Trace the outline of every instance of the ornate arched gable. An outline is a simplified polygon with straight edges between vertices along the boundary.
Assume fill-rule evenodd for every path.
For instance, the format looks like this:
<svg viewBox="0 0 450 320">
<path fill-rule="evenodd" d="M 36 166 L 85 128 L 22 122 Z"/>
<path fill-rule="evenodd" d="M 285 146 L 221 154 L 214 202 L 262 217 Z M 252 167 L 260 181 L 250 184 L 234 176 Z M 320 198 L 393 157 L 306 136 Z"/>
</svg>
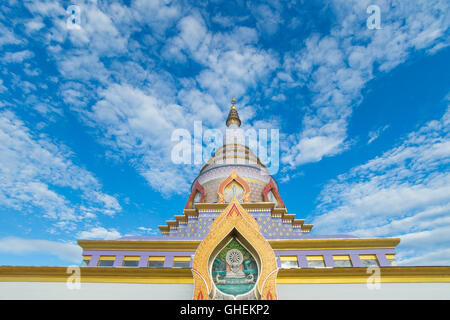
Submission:
<svg viewBox="0 0 450 320">
<path fill-rule="evenodd" d="M 200 201 L 202 204 L 205 200 L 205 191 L 203 186 L 197 181 L 196 181 L 189 197 L 185 206 L 185 209 L 192 209 L 193 207 L 194 198 L 198 191 L 201 195 L 201 199 Z"/>
<path fill-rule="evenodd" d="M 271 190 L 273 194 L 274 195 L 278 202 L 278 207 L 284 208 L 285 207 L 280 195 L 274 184 L 273 179 L 270 179 L 270 181 L 266 186 L 263 191 L 264 199 L 265 202 L 270 202 L 268 195 L 268 194 Z"/>
<path fill-rule="evenodd" d="M 244 189 L 244 193 L 243 198 L 244 202 L 250 202 L 250 188 L 247 182 L 237 174 L 235 170 L 233 170 L 231 174 L 221 183 L 218 189 L 219 201 L 219 203 L 224 203 L 225 201 L 225 196 L 224 191 L 227 186 L 234 182 L 235 182 L 239 185 Z"/>
<path fill-rule="evenodd" d="M 273 250 L 268 242 L 261 233 L 257 222 L 239 203 L 235 198 L 212 223 L 209 234 L 205 238 L 199 245 L 197 249 L 194 257 L 192 270 L 194 279 L 194 299 L 199 300 L 204 300 L 214 298 L 215 290 L 215 286 L 211 274 L 212 260 L 218 251 L 222 250 L 231 237 L 235 237 L 258 259 L 259 267 L 259 273 L 255 288 L 258 298 L 264 300 L 277 299 L 276 286 L 276 280 L 278 269 L 275 255 Z"/>
</svg>

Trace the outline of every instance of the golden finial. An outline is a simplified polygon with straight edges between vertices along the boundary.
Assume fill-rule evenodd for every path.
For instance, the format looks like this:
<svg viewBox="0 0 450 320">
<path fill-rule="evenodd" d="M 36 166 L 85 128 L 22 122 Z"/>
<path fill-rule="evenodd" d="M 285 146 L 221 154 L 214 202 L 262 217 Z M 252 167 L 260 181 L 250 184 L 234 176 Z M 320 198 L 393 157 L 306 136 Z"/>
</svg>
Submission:
<svg viewBox="0 0 450 320">
<path fill-rule="evenodd" d="M 236 98 L 234 96 L 231 101 L 232 107 L 233 109 L 237 108 L 235 106 L 236 102 Z"/>
<path fill-rule="evenodd" d="M 234 96 L 231 101 L 232 105 L 226 123 L 229 128 L 231 125 L 235 126 L 240 127 L 241 123 L 238 113 L 236 109 L 236 99 Z"/>
</svg>

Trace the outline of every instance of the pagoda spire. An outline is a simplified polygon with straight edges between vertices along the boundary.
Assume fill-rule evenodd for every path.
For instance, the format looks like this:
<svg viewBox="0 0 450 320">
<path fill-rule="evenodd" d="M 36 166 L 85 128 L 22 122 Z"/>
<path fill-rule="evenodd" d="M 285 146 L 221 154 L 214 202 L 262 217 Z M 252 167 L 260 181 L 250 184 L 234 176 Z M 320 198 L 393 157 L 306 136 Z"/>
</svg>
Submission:
<svg viewBox="0 0 450 320">
<path fill-rule="evenodd" d="M 227 127 L 240 127 L 241 123 L 238 113 L 236 109 L 236 100 L 234 96 L 233 99 L 231 101 L 232 105 L 229 113 L 226 122 Z"/>
</svg>

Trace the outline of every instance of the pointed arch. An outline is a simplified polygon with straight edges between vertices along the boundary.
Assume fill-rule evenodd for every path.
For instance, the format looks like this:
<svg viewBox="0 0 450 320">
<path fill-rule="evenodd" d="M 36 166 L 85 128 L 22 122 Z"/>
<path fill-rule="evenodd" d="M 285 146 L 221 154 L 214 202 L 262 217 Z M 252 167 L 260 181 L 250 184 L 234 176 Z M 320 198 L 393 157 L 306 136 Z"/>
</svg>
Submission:
<svg viewBox="0 0 450 320">
<path fill-rule="evenodd" d="M 276 207 L 284 208 L 285 206 L 278 191 L 275 186 L 273 179 L 270 179 L 270 181 L 266 186 L 263 191 L 264 201 L 266 202 L 270 202 L 269 197 L 268 195 L 271 190 L 273 194 L 274 195 L 278 202 L 278 206 Z"/>
<path fill-rule="evenodd" d="M 218 189 L 219 201 L 219 203 L 224 203 L 225 201 L 225 196 L 224 191 L 226 187 L 234 181 L 244 189 L 243 201 L 246 202 L 250 202 L 250 188 L 247 182 L 237 174 L 235 170 L 233 170 L 229 176 L 221 183 Z"/>
<path fill-rule="evenodd" d="M 194 185 L 193 187 L 190 195 L 185 206 L 185 209 L 192 209 L 193 207 L 194 199 L 197 193 L 197 192 L 201 194 L 201 197 L 200 202 L 203 203 L 205 202 L 205 197 L 206 197 L 204 188 L 197 180 Z"/>
<path fill-rule="evenodd" d="M 198 246 L 193 262 L 192 271 L 194 278 L 194 299 L 206 299 L 214 297 L 214 283 L 211 277 L 211 271 L 212 258 L 218 250 L 222 250 L 224 246 L 229 240 L 231 236 L 237 236 L 257 258 L 260 264 L 260 271 L 255 288 L 257 295 L 260 299 L 277 299 L 276 286 L 276 278 L 278 270 L 275 254 L 273 250 L 268 242 L 261 233 L 259 226 L 255 219 L 242 207 L 235 198 L 232 201 L 213 222 L 210 227 L 210 232 Z"/>
</svg>

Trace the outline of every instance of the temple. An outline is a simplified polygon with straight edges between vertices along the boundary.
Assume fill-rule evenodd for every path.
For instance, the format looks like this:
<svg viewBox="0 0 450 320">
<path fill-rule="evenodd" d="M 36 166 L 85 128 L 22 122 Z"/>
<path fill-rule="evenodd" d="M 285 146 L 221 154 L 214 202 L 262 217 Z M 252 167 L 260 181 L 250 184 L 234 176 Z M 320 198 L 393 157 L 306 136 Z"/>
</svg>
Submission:
<svg viewBox="0 0 450 320">
<path fill-rule="evenodd" d="M 313 226 L 300 217 L 288 212 L 277 182 L 265 166 L 250 148 L 228 137 L 228 132 L 223 146 L 215 151 L 194 180 L 184 208 L 180 208 L 180 214 L 159 227 L 161 234 L 153 237 L 129 236 L 114 240 L 79 240 L 78 244 L 83 248 L 83 266 L 81 270 L 81 282 L 89 287 L 82 293 L 71 292 L 84 298 L 125 297 L 159 299 L 231 299 L 262 300 L 280 299 L 401 298 L 417 298 L 430 297 L 439 298 L 442 293 L 449 299 L 450 267 L 400 267 L 395 264 L 395 250 L 401 239 L 397 238 L 361 238 L 343 234 L 323 235 L 311 233 Z M 10 270 L 0 267 L 0 281 L 16 282 L 20 281 L 57 283 L 65 281 L 68 276 L 59 267 L 16 267 Z M 234 133 L 243 130 L 234 98 L 225 125 Z M 95 284 L 111 285 L 111 289 L 101 288 Z M 373 290 L 379 283 L 384 290 Z M 146 286 L 145 292 L 137 286 Z M 117 284 L 128 285 L 119 288 Z M 60 295 L 70 295 L 66 292 Z"/>
</svg>

